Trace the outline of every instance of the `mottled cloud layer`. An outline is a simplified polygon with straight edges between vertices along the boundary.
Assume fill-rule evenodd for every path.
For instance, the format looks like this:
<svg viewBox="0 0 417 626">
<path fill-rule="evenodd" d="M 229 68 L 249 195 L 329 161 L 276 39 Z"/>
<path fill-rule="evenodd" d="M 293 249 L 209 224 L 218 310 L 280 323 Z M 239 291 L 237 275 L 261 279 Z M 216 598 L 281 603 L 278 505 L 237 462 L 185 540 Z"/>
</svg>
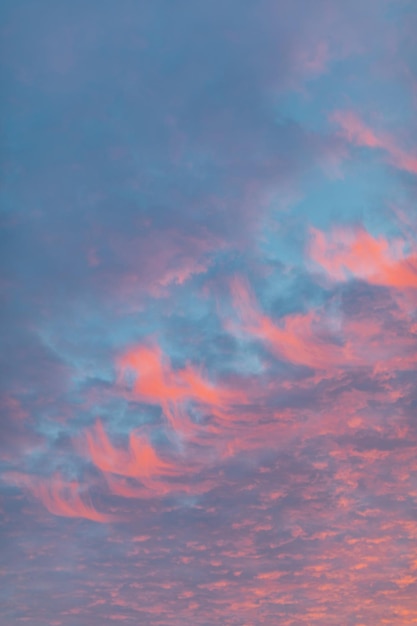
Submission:
<svg viewBox="0 0 417 626">
<path fill-rule="evenodd" d="M 411 1 L 258 0 L 151 2 L 11 2 L 2 2 L 1 53 L 2 98 L 1 271 L 2 310 L 0 471 L 1 547 L 0 622 L 9 625 L 91 626 L 116 623 L 148 626 L 369 625 L 407 626 L 417 621 L 417 393 L 417 221 L 415 211 L 417 160 L 415 27 L 417 10 Z"/>
</svg>

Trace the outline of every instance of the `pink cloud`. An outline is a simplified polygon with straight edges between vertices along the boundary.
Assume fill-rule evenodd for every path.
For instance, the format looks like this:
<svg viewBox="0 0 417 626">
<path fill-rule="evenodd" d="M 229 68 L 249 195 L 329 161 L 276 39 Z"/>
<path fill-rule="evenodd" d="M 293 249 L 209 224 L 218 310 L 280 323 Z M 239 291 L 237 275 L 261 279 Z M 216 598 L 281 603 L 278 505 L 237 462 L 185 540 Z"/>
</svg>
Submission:
<svg viewBox="0 0 417 626">
<path fill-rule="evenodd" d="M 146 479 L 151 477 L 164 475 L 168 476 L 177 475 L 178 471 L 172 463 L 160 459 L 152 446 L 145 436 L 132 432 L 129 437 L 129 447 L 127 451 L 120 448 L 115 448 L 111 443 L 100 420 L 97 421 L 93 429 L 86 434 L 88 449 L 94 464 L 103 471 L 127 477 Z"/>
<path fill-rule="evenodd" d="M 192 402 L 201 407 L 206 407 L 218 417 L 226 420 L 229 408 L 233 404 L 245 401 L 245 397 L 243 393 L 209 381 L 204 377 L 201 369 L 190 364 L 181 369 L 175 370 L 171 367 L 170 361 L 157 345 L 140 345 L 129 349 L 118 361 L 119 373 L 119 382 L 125 381 L 133 374 L 132 396 L 141 401 L 159 405 L 163 408 L 164 413 L 174 430 L 190 436 L 198 429 L 198 425 L 191 420 L 187 412 L 187 403 Z"/>
<path fill-rule="evenodd" d="M 324 369 L 348 363 L 348 359 L 344 347 L 329 342 L 319 336 L 320 318 L 317 312 L 311 310 L 307 313 L 288 315 L 278 323 L 274 321 L 260 310 L 254 296 L 246 282 L 239 278 L 234 278 L 232 285 L 232 295 L 234 304 L 241 320 L 243 332 L 249 336 L 258 338 L 277 356 L 292 363 L 320 369 Z"/>
<path fill-rule="evenodd" d="M 368 126 L 352 111 L 335 111 L 330 119 L 337 124 L 341 129 L 341 133 L 347 141 L 355 145 L 378 149 L 384 152 L 389 163 L 395 167 L 413 174 L 417 174 L 417 153 L 407 151 L 399 146 L 394 138 L 388 134 L 375 131 Z"/>
<path fill-rule="evenodd" d="M 327 234 L 316 229 L 311 229 L 311 239 L 309 247 L 309 256 L 318 265 L 332 278 L 336 280 L 345 280 L 351 275 L 364 280 L 372 284 L 402 289 L 407 288 L 417 288 L 417 248 L 407 255 L 404 251 L 405 243 L 398 240 L 391 242 L 382 237 L 374 237 L 363 228 L 349 229 L 336 228 Z"/>
<path fill-rule="evenodd" d="M 232 285 L 232 295 L 235 309 L 238 314 L 239 324 L 227 322 L 228 328 L 249 337 L 259 339 L 271 353 L 288 362 L 309 367 L 322 372 L 321 376 L 336 375 L 338 370 L 364 366 L 371 367 L 375 371 L 384 371 L 394 366 L 398 369 L 405 369 L 417 363 L 412 338 L 408 333 L 399 335 L 396 328 L 386 328 L 383 316 L 375 316 L 371 319 L 359 315 L 354 318 L 345 318 L 340 313 L 336 317 L 322 308 L 307 312 L 288 315 L 276 321 L 262 312 L 248 284 L 242 278 L 234 278 Z M 377 245 L 365 254 L 372 258 L 379 253 L 381 247 Z M 390 270 L 386 275 L 398 282 L 398 275 Z M 338 264 L 332 262 L 329 266 L 333 271 Z M 406 281 L 407 276 L 404 274 L 400 280 Z"/>
<path fill-rule="evenodd" d="M 13 419 L 20 421 L 26 420 L 29 416 L 29 413 L 24 409 L 20 400 L 16 397 L 12 395 L 8 394 L 1 398 L 0 399 L 0 406 L 5 413 L 6 413 Z"/>
<path fill-rule="evenodd" d="M 178 455 L 167 460 L 162 460 L 146 437 L 134 432 L 130 433 L 128 450 L 114 446 L 110 440 L 101 422 L 98 420 L 93 428 L 86 433 L 87 451 L 94 465 L 102 471 L 111 492 L 116 495 L 127 498 L 148 498 L 157 496 L 161 497 L 170 493 L 187 493 L 192 494 L 203 493 L 213 487 L 213 481 L 200 478 L 196 484 L 192 480 L 204 465 L 204 459 L 185 459 Z"/>
<path fill-rule="evenodd" d="M 59 474 L 56 474 L 49 479 L 45 479 L 15 472 L 10 472 L 4 475 L 4 479 L 11 484 L 27 489 L 32 495 L 39 499 L 48 511 L 54 515 L 58 516 L 74 518 L 82 518 L 101 523 L 106 523 L 117 520 L 114 515 L 102 513 L 96 510 L 88 494 L 80 495 L 80 485 L 75 481 L 65 482 Z"/>
</svg>

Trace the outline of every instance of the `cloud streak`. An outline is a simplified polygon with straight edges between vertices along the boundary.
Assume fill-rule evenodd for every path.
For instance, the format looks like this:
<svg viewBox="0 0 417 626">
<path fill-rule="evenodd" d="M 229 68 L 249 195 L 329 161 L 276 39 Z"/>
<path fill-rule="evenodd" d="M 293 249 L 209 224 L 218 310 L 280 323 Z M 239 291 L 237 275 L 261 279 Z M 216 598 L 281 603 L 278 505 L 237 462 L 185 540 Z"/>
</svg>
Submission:
<svg viewBox="0 0 417 626">
<path fill-rule="evenodd" d="M 349 229 L 338 228 L 327 234 L 312 228 L 311 234 L 310 255 L 312 260 L 318 265 L 332 278 L 338 280 L 347 280 L 350 276 L 365 280 L 369 283 L 399 289 L 417 289 L 417 251 L 413 249 L 409 253 L 405 252 L 406 242 L 399 240 L 390 242 L 382 236 L 374 237 L 363 228 Z"/>
<path fill-rule="evenodd" d="M 100 523 L 109 523 L 118 519 L 115 515 L 100 512 L 95 509 L 88 494 L 80 495 L 80 485 L 75 481 L 65 482 L 59 474 L 56 474 L 49 479 L 36 479 L 29 475 L 14 473 L 9 473 L 4 476 L 5 480 L 10 483 L 27 489 L 34 497 L 41 501 L 45 508 L 52 514 L 56 516 L 71 518 L 81 518 Z"/>
<path fill-rule="evenodd" d="M 340 127 L 340 131 L 347 141 L 357 146 L 365 147 L 382 151 L 390 165 L 412 174 L 417 174 L 417 154 L 408 151 L 400 147 L 396 142 L 395 138 L 386 133 L 376 131 L 367 125 L 352 111 L 337 111 L 331 116 L 331 120 Z"/>
<path fill-rule="evenodd" d="M 103 2 L 42 3 L 42 11 L 33 3 L 1 2 L 2 139 L 0 205 L 0 265 L 2 346 L 0 352 L 0 494 L 1 556 L 0 623 L 9 625 L 94 626 L 119 622 L 131 626 L 242 626 L 331 626 L 335 624 L 407 626 L 417 621 L 416 424 L 417 257 L 415 208 L 415 38 L 417 15 L 412 3 L 383 0 L 279 0 L 211 2 Z"/>
</svg>

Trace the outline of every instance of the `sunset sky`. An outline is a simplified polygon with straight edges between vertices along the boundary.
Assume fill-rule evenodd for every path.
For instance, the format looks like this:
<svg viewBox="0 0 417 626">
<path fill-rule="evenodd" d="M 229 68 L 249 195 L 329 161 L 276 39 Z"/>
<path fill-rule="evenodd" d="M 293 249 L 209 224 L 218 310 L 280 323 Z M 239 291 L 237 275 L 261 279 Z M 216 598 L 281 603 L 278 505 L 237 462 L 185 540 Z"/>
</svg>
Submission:
<svg viewBox="0 0 417 626">
<path fill-rule="evenodd" d="M 0 0 L 1 253 L 0 626 L 409 626 L 417 620 L 417 2 L 406 0 Z"/>
</svg>

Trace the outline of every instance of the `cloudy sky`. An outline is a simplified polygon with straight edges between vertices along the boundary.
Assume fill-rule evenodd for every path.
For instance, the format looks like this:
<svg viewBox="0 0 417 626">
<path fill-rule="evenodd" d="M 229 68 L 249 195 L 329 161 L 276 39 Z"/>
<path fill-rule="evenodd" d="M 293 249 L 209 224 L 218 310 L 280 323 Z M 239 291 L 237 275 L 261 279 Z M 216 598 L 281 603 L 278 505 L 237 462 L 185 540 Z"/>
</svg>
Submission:
<svg viewBox="0 0 417 626">
<path fill-rule="evenodd" d="M 1 276 L 2 308 L 0 467 L 1 553 L 0 622 L 8 626 L 186 626 L 405 626 L 417 623 L 417 172 L 417 5 L 411 0 L 27 0 L 1 0 Z"/>
</svg>

